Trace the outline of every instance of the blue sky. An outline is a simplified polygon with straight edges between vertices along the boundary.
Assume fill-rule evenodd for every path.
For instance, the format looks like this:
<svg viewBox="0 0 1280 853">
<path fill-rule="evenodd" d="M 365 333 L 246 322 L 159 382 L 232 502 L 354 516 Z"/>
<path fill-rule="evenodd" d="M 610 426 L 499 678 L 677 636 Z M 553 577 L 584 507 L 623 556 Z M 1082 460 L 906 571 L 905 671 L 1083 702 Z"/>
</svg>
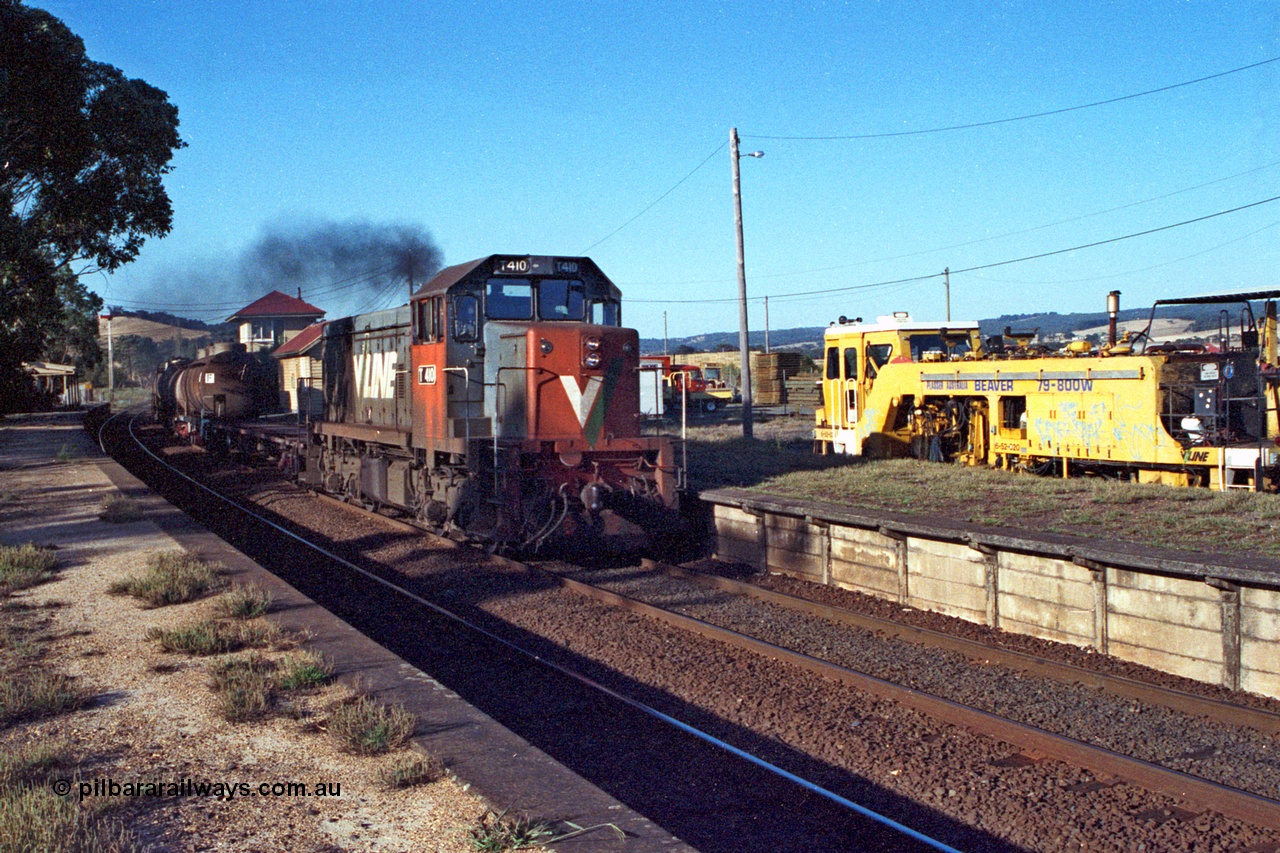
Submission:
<svg viewBox="0 0 1280 853">
<path fill-rule="evenodd" d="M 1145 231 L 1280 196 L 1280 62 L 1106 106 L 964 130 L 870 139 L 803 139 L 926 130 L 1040 113 L 1139 93 L 1280 57 L 1280 6 L 1272 2 L 996 3 L 550 3 L 384 2 L 206 3 L 40 0 L 84 39 L 90 56 L 164 89 L 178 107 L 185 141 L 166 182 L 175 207 L 175 229 L 119 274 L 86 279 L 111 304 L 152 305 L 211 320 L 226 316 L 218 273 L 275 223 L 355 220 L 422 224 L 451 264 L 494 253 L 590 254 L 624 291 L 624 320 L 647 336 L 680 335 L 737 329 L 736 278 L 728 131 L 738 127 L 745 151 L 764 149 L 765 158 L 741 160 L 751 328 L 765 325 L 760 296 L 770 295 L 770 327 L 780 329 L 907 309 L 922 319 L 944 316 L 942 280 L 883 283 L 988 265 Z M 1119 288 L 1125 308 L 1148 305 L 1156 298 L 1280 284 L 1280 201 L 1135 239 L 952 276 L 952 316 L 958 320 L 1016 312 L 1102 310 L 1106 292 Z M 359 309 L 354 300 L 321 303 L 333 318 Z"/>
</svg>

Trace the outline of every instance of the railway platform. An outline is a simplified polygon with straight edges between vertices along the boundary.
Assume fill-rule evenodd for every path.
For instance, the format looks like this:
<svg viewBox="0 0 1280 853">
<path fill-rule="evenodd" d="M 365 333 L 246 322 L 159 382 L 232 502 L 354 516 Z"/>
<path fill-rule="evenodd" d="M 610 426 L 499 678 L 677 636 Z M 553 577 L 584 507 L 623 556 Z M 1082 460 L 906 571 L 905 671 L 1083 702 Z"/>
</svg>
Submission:
<svg viewBox="0 0 1280 853">
<path fill-rule="evenodd" d="M 967 525 L 934 518 L 785 497 L 747 489 L 727 488 L 703 491 L 699 497 L 711 507 L 718 558 L 852 590 L 919 609 L 934 611 L 991 627 L 1088 648 L 1183 677 L 1280 698 L 1280 561 L 1267 556 L 1180 551 L 1087 537 L 981 525 Z"/>
<path fill-rule="evenodd" d="M 99 770 L 114 759 L 119 772 L 171 774 L 210 778 L 265 776 L 301 752 L 330 779 L 343 783 L 343 796 L 334 800 L 261 803 L 236 811 L 233 803 L 218 803 L 230 828 L 225 839 L 202 837 L 202 843 L 249 849 L 260 843 L 280 849 L 324 841 L 355 850 L 417 849 L 473 823 L 486 808 L 595 826 L 616 826 L 626 838 L 606 829 L 560 843 L 557 850 L 678 851 L 693 849 L 518 737 L 426 674 L 367 638 L 166 503 L 101 451 L 83 429 L 81 414 L 13 417 L 0 422 L 0 543 L 56 546 L 60 567 L 55 580 L 17 594 L 23 602 L 55 609 L 75 649 L 67 666 L 98 696 L 90 704 L 90 763 Z M 176 548 L 222 564 L 231 581 L 266 588 L 274 598 L 269 618 L 285 630 L 308 638 L 305 644 L 331 662 L 338 679 L 382 701 L 401 703 L 419 718 L 415 746 L 444 761 L 453 778 L 395 796 L 383 792 L 365 759 L 316 756 L 324 751 L 304 734 L 297 743 L 283 743 L 280 729 L 205 720 L 188 706 L 211 705 L 204 669 L 179 663 L 156 665 L 154 645 L 145 640 L 146 629 L 201 603 L 141 611 L 133 600 L 104 594 L 110 582 L 140 570 L 151 555 Z M 98 518 L 109 497 L 130 499 L 141 513 L 141 521 L 112 525 Z M 0 732 L 0 738 L 47 737 L 72 726 L 58 718 L 28 732 Z M 143 840 L 172 842 L 158 819 L 143 834 Z M 216 741 L 220 746 L 215 763 L 208 766 L 196 745 Z M 213 811 L 204 803 L 192 806 L 203 813 Z"/>
</svg>

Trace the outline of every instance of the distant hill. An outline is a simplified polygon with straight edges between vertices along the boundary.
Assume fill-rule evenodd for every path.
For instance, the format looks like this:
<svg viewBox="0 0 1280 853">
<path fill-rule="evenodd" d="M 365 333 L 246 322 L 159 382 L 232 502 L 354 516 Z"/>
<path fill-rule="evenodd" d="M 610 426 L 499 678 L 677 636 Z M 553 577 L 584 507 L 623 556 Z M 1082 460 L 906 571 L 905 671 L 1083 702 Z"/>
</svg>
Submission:
<svg viewBox="0 0 1280 853">
<path fill-rule="evenodd" d="M 1002 333 L 1007 326 L 1016 331 L 1038 330 L 1040 339 L 1104 333 L 1109 319 L 1105 312 L 1069 313 L 1048 312 L 1040 314 L 1009 314 L 978 321 L 983 338 Z M 1155 317 L 1159 320 L 1185 321 L 1181 323 L 1162 323 L 1152 331 L 1164 337 L 1183 335 L 1190 337 L 1216 331 L 1219 325 L 1219 306 L 1168 306 L 1157 309 Z M 770 349 L 799 351 L 815 357 L 822 353 L 824 326 L 769 331 Z M 668 348 L 673 354 L 684 345 L 697 352 L 714 351 L 722 347 L 738 349 L 738 332 L 710 333 L 668 340 Z M 1144 328 L 1151 315 L 1150 307 L 1121 310 L 1117 318 L 1122 328 Z M 647 354 L 662 353 L 663 339 L 641 338 L 641 351 Z M 749 343 L 752 348 L 763 347 L 765 334 L 760 330 L 750 333 Z M 1239 326 L 1239 306 L 1231 309 L 1229 319 L 1234 328 Z"/>
<path fill-rule="evenodd" d="M 118 339 L 130 335 L 148 339 L 158 343 L 172 340 L 215 342 L 236 339 L 237 330 L 235 325 L 230 323 L 208 324 L 198 320 L 190 320 L 162 312 L 122 311 L 114 309 L 111 327 L 112 336 Z M 107 332 L 107 322 L 99 320 L 99 337 L 105 344 Z"/>
</svg>

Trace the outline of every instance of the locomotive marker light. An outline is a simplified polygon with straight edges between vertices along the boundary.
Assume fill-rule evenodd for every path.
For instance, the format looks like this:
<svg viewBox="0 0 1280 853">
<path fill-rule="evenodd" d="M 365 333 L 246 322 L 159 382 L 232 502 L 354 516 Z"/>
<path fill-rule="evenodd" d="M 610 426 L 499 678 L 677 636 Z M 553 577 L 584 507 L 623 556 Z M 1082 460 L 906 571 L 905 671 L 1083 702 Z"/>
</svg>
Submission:
<svg viewBox="0 0 1280 853">
<path fill-rule="evenodd" d="M 755 151 L 744 155 L 739 153 L 739 139 L 736 127 L 730 129 L 730 136 L 737 256 L 737 269 L 739 300 L 740 381 L 741 385 L 743 436 L 750 439 L 753 435 L 752 414 L 752 403 L 747 301 L 741 201 L 739 160 L 744 156 L 759 158 L 764 156 L 764 151 Z"/>
</svg>

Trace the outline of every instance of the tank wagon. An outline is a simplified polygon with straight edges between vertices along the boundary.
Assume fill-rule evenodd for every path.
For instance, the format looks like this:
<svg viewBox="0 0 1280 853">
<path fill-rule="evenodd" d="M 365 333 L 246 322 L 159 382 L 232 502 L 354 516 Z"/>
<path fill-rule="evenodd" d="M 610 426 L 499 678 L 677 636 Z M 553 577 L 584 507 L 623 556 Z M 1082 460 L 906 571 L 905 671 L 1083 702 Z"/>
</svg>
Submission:
<svg viewBox="0 0 1280 853">
<path fill-rule="evenodd" d="M 1108 305 L 1113 321 L 1108 342 L 1099 348 L 1080 340 L 1053 354 L 1031 344 L 1035 334 L 1011 331 L 983 342 L 976 322 L 924 323 L 900 313 L 869 323 L 840 321 L 826 330 L 821 407 L 816 411 L 815 450 L 879 458 L 906 456 L 1069 476 L 1091 473 L 1145 482 L 1216 488 L 1276 489 L 1280 482 L 1277 449 L 1280 370 L 1277 366 L 1276 290 L 1159 301 L 1156 305 L 1233 304 L 1221 310 L 1218 338 L 1207 345 L 1152 345 L 1150 329 L 1117 340 L 1114 319 L 1119 301 Z M 1253 311 L 1261 301 L 1261 321 Z"/>
<path fill-rule="evenodd" d="M 201 350 L 194 360 L 173 359 L 167 362 L 158 369 L 153 385 L 153 404 L 158 421 L 172 425 L 179 435 L 200 439 L 207 437 L 209 425 L 217 422 L 257 417 L 269 411 L 276 400 L 274 372 L 270 366 L 247 352 L 243 344 L 219 343 Z"/>
<path fill-rule="evenodd" d="M 357 502 L 401 508 L 440 532 L 457 532 L 495 544 L 527 548 L 558 540 L 630 539 L 673 524 L 682 480 L 668 439 L 640 434 L 638 333 L 621 327 L 620 291 L 589 258 L 495 255 L 441 270 L 402 307 L 328 322 L 323 339 L 325 418 L 312 424 L 310 439 L 297 462 L 298 481 Z"/>
</svg>

